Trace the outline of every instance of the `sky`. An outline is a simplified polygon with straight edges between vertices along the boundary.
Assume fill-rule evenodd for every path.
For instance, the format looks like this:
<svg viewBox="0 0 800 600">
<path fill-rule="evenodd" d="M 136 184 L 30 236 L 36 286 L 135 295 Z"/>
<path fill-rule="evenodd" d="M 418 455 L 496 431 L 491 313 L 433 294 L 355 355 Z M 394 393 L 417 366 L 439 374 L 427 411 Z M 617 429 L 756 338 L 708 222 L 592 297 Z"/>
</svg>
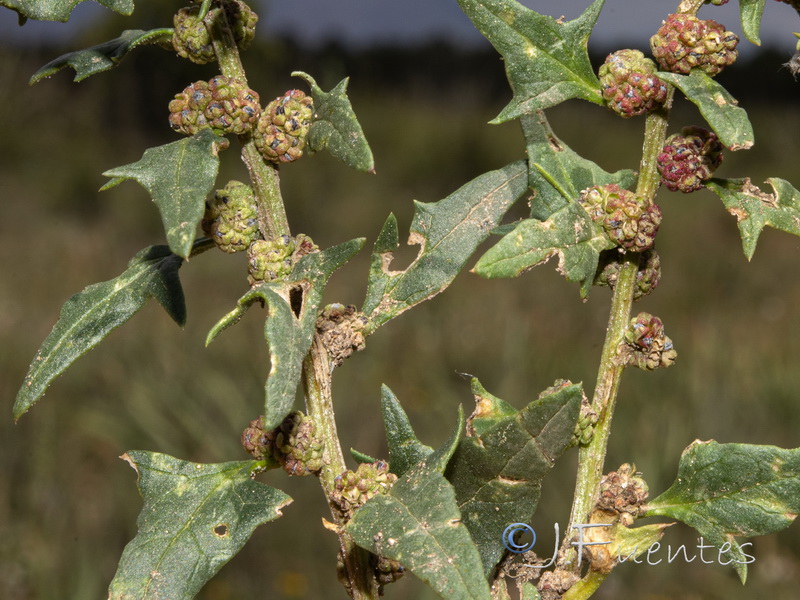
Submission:
<svg viewBox="0 0 800 600">
<path fill-rule="evenodd" d="M 278 32 L 292 34 L 311 44 L 324 43 L 333 39 L 358 47 L 394 42 L 412 44 L 442 38 L 468 46 L 486 44 L 454 0 L 253 0 L 251 4 L 263 16 L 258 28 L 260 36 Z M 646 49 L 649 37 L 659 26 L 667 11 L 677 4 L 677 0 L 607 0 L 591 42 L 605 49 L 628 47 Z M 24 28 L 18 27 L 15 12 L 0 8 L 0 43 L 7 41 L 18 43 L 25 40 L 61 45 L 70 43 L 70 32 L 75 30 L 75 24 L 85 26 L 108 10 L 92 2 L 83 2 L 73 12 L 73 18 L 69 24 L 29 22 Z M 774 0 L 768 0 L 762 24 L 762 38 L 764 44 L 784 51 L 790 55 L 796 41 L 791 32 L 800 30 L 800 17 L 788 6 Z M 564 15 L 568 20 L 575 19 L 589 4 L 591 0 L 520 0 L 525 6 L 555 17 Z M 700 18 L 712 18 L 741 35 L 737 0 L 732 0 L 723 7 L 705 6 L 700 13 Z M 748 41 L 739 45 L 743 57 L 755 50 Z M 136 28 L 134 12 L 131 28 Z"/>
</svg>

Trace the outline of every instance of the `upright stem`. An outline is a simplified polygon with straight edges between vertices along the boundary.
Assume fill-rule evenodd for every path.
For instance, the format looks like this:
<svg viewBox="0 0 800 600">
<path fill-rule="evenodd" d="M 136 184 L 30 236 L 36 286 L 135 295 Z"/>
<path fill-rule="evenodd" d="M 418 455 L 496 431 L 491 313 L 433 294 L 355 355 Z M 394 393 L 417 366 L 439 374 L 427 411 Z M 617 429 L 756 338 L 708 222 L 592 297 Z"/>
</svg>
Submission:
<svg viewBox="0 0 800 600">
<path fill-rule="evenodd" d="M 354 600 L 370 600 L 378 597 L 377 583 L 374 576 L 374 569 L 371 565 L 369 552 L 355 545 L 351 537 L 341 529 L 345 522 L 339 508 L 331 499 L 333 495 L 336 477 L 347 469 L 344 460 L 336 427 L 331 390 L 331 379 L 332 373 L 327 352 L 319 336 L 315 336 L 311 350 L 304 360 L 303 369 L 304 384 L 307 410 L 324 444 L 323 457 L 323 466 L 319 478 L 327 499 L 337 530 L 345 575 L 349 582 L 348 591 Z"/>
<path fill-rule="evenodd" d="M 354 600 L 371 600 L 378 597 L 378 588 L 370 558 L 370 553 L 355 545 L 351 537 L 340 528 L 344 523 L 339 507 L 331 501 L 336 477 L 346 469 L 335 423 L 331 391 L 331 371 L 327 351 L 319 338 L 315 336 L 312 347 L 303 364 L 303 374 L 307 411 L 315 424 L 324 444 L 324 465 L 319 478 L 331 511 L 338 533 L 348 592 Z M 259 228 L 265 239 L 273 239 L 290 231 L 279 184 L 278 168 L 263 159 L 250 135 L 240 136 L 243 161 L 248 169 L 258 208 Z M 222 74 L 227 77 L 234 77 L 246 83 L 247 79 L 231 29 L 223 9 L 216 8 L 209 11 L 205 20 L 206 26 L 211 33 L 215 51 Z"/>
<path fill-rule="evenodd" d="M 613 292 L 609 319 L 592 405 L 598 417 L 590 443 L 579 450 L 579 460 L 575 491 L 569 526 L 563 547 L 567 547 L 574 525 L 585 523 L 595 503 L 599 484 L 602 477 L 612 419 L 624 365 L 618 358 L 618 351 L 624 340 L 624 335 L 629 323 L 639 257 L 638 253 L 627 253 L 623 256 L 621 268 Z M 657 156 L 665 141 L 669 114 L 674 90 L 670 88 L 667 98 L 662 108 L 649 114 L 646 120 L 643 151 L 636 191 L 636 195 L 650 200 L 654 199 L 660 180 L 656 167 Z M 559 567 L 565 567 L 566 553 L 562 553 Z"/>
<path fill-rule="evenodd" d="M 240 137 L 242 148 L 242 159 L 248 169 L 253 189 L 257 199 L 259 228 L 264 238 L 269 240 L 285 234 L 291 234 L 279 186 L 279 174 L 277 166 L 267 163 L 259 152 L 252 137 L 248 134 Z M 247 82 L 246 74 L 240 58 L 237 46 L 223 10 L 218 7 L 209 11 L 205 21 L 211 33 L 215 51 L 222 74 Z"/>
</svg>

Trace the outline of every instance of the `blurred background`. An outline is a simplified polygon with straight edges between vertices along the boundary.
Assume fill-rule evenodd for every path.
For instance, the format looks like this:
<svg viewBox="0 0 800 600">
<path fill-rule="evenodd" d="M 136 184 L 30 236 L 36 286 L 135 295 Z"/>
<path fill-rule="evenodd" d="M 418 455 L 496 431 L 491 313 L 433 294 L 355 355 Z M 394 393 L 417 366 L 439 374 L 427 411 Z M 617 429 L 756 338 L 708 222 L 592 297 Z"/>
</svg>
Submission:
<svg viewBox="0 0 800 600">
<path fill-rule="evenodd" d="M 66 71 L 31 88 L 26 83 L 35 69 L 62 53 L 111 39 L 123 29 L 168 26 L 177 3 L 142 3 L 130 20 L 82 3 L 69 25 L 30 23 L 18 31 L 14 14 L 0 9 L 0 105 L 5 123 L 0 151 L 0 265 L 0 564 L 0 597 L 12 600 L 102 599 L 124 545 L 135 535 L 140 502 L 133 472 L 118 456 L 129 449 L 152 450 L 203 463 L 247 459 L 239 444 L 240 431 L 260 413 L 268 361 L 263 335 L 263 312 L 255 309 L 205 349 L 206 333 L 247 288 L 245 256 L 208 252 L 180 269 L 190 317 L 181 331 L 154 302 L 54 382 L 44 399 L 15 425 L 10 416 L 15 395 L 34 353 L 52 327 L 65 300 L 88 285 L 116 277 L 140 248 L 165 241 L 157 211 L 142 188 L 131 182 L 99 194 L 107 169 L 137 161 L 146 148 L 179 139 L 167 126 L 167 101 L 192 81 L 214 76 L 214 66 L 189 64 L 154 46 L 138 49 L 118 68 L 75 85 Z M 322 247 L 365 236 L 368 248 L 332 278 L 325 301 L 362 304 L 371 246 L 387 215 L 393 211 L 406 232 L 413 214 L 412 200 L 438 201 L 472 178 L 525 156 L 517 124 L 486 125 L 511 98 L 500 60 L 456 8 L 430 8 L 431 20 L 410 0 L 406 32 L 379 28 L 377 18 L 397 22 L 388 3 L 339 0 L 350 10 L 337 13 L 300 1 L 258 5 L 265 32 L 243 57 L 251 85 L 265 102 L 302 83 L 288 73 L 307 70 L 327 90 L 349 74 L 350 96 L 376 157 L 377 175 L 352 172 L 323 153 L 280 169 L 292 232 L 309 234 Z M 660 316 L 680 355 L 674 367 L 651 374 L 631 369 L 624 376 L 606 470 L 634 461 L 656 495 L 672 484 L 682 449 L 696 439 L 797 447 L 800 421 L 800 275 L 800 239 L 767 228 L 750 264 L 743 255 L 735 221 L 711 193 L 682 194 L 660 192 L 664 220 L 657 243 L 664 272 L 661 287 L 634 307 Z M 464 272 L 448 291 L 381 328 L 335 375 L 334 388 L 342 444 L 379 457 L 387 455 L 379 407 L 380 384 L 388 384 L 404 405 L 421 439 L 435 448 L 449 435 L 460 403 L 469 414 L 474 404 L 463 372 L 477 376 L 488 390 L 521 409 L 558 377 L 583 382 L 588 394 L 593 389 L 609 306 L 609 290 L 595 287 L 587 303 L 548 264 L 513 280 L 486 281 Z M 346 598 L 335 577 L 336 538 L 321 527 L 321 518 L 329 516 L 315 480 L 269 473 L 262 479 L 295 497 L 282 518 L 257 529 L 250 542 L 198 596 L 203 599 L 262 598 Z M 764 50 L 748 49 L 739 63 L 718 78 L 748 110 L 757 135 L 753 150 L 727 154 L 718 177 L 787 178 L 797 186 L 800 143 L 799 85 L 783 66 L 792 53 L 792 10 L 770 2 Z M 793 598 L 800 583 L 800 529 L 796 525 L 778 534 L 755 539 L 746 588 L 730 568 L 715 564 L 621 565 L 596 598 Z M 621 120 L 598 106 L 573 100 L 548 112 L 555 131 L 569 146 L 611 171 L 638 166 L 644 119 Z M 548 557 L 554 523 L 567 526 L 577 453 L 571 449 L 549 475 L 533 522 Z M 642 3 L 643 33 L 632 15 L 627 29 L 643 36 L 639 40 L 607 34 L 590 47 L 595 63 L 625 45 L 642 48 L 663 16 L 654 2 Z M 429 598 L 428 590 L 410 575 L 386 589 L 386 598 Z M 702 121 L 692 104 L 677 100 L 670 132 Z M 247 176 L 233 148 L 223 154 L 219 183 Z M 664 543 L 697 545 L 696 533 L 679 524 L 668 531 Z M 621 3 L 609 0 L 607 23 L 613 33 L 623 14 Z M 574 17 L 586 3 L 548 3 Z M 402 247 L 395 267 L 409 263 L 416 250 Z M 735 11 L 725 24 L 736 31 Z M 360 35 L 376 27 L 383 36 Z"/>
</svg>

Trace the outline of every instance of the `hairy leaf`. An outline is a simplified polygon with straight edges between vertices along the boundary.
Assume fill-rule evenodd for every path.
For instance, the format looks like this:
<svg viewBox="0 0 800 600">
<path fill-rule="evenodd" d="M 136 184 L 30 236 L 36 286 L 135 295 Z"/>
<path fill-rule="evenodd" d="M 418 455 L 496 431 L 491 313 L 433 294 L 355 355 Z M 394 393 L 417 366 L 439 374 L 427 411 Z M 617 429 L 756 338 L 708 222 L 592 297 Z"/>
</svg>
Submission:
<svg viewBox="0 0 800 600">
<path fill-rule="evenodd" d="M 676 480 L 669 489 L 646 505 L 646 516 L 664 516 L 682 521 L 694 528 L 708 541 L 719 548 L 720 563 L 732 563 L 744 584 L 746 579 L 747 563 L 752 562 L 735 539 L 735 535 L 749 537 L 774 533 L 789 526 L 800 511 L 800 449 L 789 450 L 771 446 L 743 444 L 720 444 L 713 440 L 705 442 L 697 440 L 685 449 L 681 457 Z"/>
<path fill-rule="evenodd" d="M 0 0 L 0 5 L 17 11 L 22 19 L 44 20 L 66 22 L 69 18 L 73 8 L 85 0 Z M 127 16 L 132 14 L 134 9 L 134 0 L 95 0 L 100 4 L 117 12 Z"/>
<path fill-rule="evenodd" d="M 373 155 L 346 93 L 349 79 L 345 78 L 329 92 L 325 92 L 319 88 L 315 80 L 309 75 L 303 72 L 293 72 L 292 75 L 302 77 L 311 87 L 315 110 L 314 120 L 309 131 L 307 141 L 308 147 L 314 152 L 326 149 L 335 157 L 357 170 L 374 172 L 374 162 Z"/>
<path fill-rule="evenodd" d="M 740 8 L 740 15 L 742 27 L 742 31 L 748 40 L 757 45 L 761 45 L 760 34 L 760 27 L 764 8 L 767 0 L 739 0 Z"/>
<path fill-rule="evenodd" d="M 193 136 L 168 144 L 146 150 L 140 161 L 106 171 L 103 175 L 113 178 L 101 190 L 109 189 L 128 179 L 134 179 L 147 190 L 159 209 L 169 245 L 174 253 L 184 258 L 188 256 L 195 238 L 197 227 L 204 214 L 206 197 L 213 188 L 216 180 L 219 165 L 218 148 L 224 140 L 207 129 Z"/>
<path fill-rule="evenodd" d="M 388 495 L 374 497 L 358 510 L 346 528 L 358 545 L 372 552 L 397 561 L 434 589 L 442 598 L 463 600 L 470 599 L 491 600 L 490 590 L 482 572 L 480 557 L 467 529 L 462 523 L 453 488 L 441 473 L 423 462 L 410 470 L 393 485 Z"/>
<path fill-rule="evenodd" d="M 18 419 L 42 397 L 50 383 L 76 360 L 99 343 L 112 331 L 124 323 L 143 307 L 149 298 L 155 298 L 181 327 L 185 323 L 186 315 L 184 296 L 177 272 L 183 261 L 165 246 L 151 246 L 140 251 L 129 263 L 126 271 L 112 280 L 91 285 L 69 299 L 62 308 L 58 321 L 39 349 L 30 366 L 23 385 L 17 395 L 13 410 L 14 418 Z"/>
<path fill-rule="evenodd" d="M 51 76 L 62 68 L 69 67 L 73 68 L 76 74 L 73 81 L 79 82 L 95 74 L 109 70 L 118 65 L 128 52 L 138 46 L 144 44 L 156 43 L 167 36 L 171 36 L 173 30 L 168 28 L 148 31 L 136 30 L 125 30 L 120 37 L 86 49 L 65 54 L 48 63 L 35 72 L 29 81 L 30 86 L 44 79 Z"/>
<path fill-rule="evenodd" d="M 593 221 L 578 203 L 573 202 L 553 213 L 547 220 L 527 219 L 519 222 L 513 230 L 506 235 L 480 258 L 472 270 L 479 275 L 488 278 L 515 277 L 532 268 L 548 261 L 552 256 L 559 255 L 557 270 L 569 280 L 581 283 L 581 297 L 586 297 L 590 290 L 599 261 L 599 253 L 615 246 L 598 224 Z"/>
<path fill-rule="evenodd" d="M 503 57 L 508 78 L 514 94 L 513 99 L 492 122 L 500 123 L 556 105 L 570 98 L 581 98 L 597 104 L 603 104 L 599 83 L 589 59 L 587 48 L 589 37 L 605 0 L 595 0 L 579 18 L 564 23 L 526 8 L 515 0 L 458 0 L 460 7 Z"/>
<path fill-rule="evenodd" d="M 429 204 L 417 202 L 408 243 L 422 245 L 419 254 L 409 267 L 402 271 L 390 271 L 392 252 L 398 247 L 397 224 L 393 214 L 388 218 L 378 238 L 373 252 L 368 288 L 363 310 L 370 320 L 366 330 L 370 333 L 402 312 L 442 292 L 463 268 L 469 258 L 477 247 L 499 223 L 512 204 L 527 192 L 527 167 L 525 161 L 518 161 L 501 169 L 481 175 L 439 202 Z"/>
<path fill-rule="evenodd" d="M 583 395 L 580 384 L 571 384 L 532 402 L 524 409 L 513 414 L 505 414 L 508 405 L 498 407 L 497 403 L 476 394 L 476 409 L 469 421 L 468 436 L 462 439 L 445 475 L 453 484 L 462 518 L 480 552 L 484 573 L 488 576 L 504 553 L 502 538 L 503 531 L 509 524 L 528 521 L 536 509 L 543 479 L 558 458 L 571 442 Z M 483 390 L 480 384 L 475 382 L 472 390 Z M 495 423 L 487 428 L 483 427 L 488 423 L 484 418 Z"/>
<path fill-rule="evenodd" d="M 544 221 L 557 210 L 578 198 L 581 191 L 589 187 L 611 184 L 617 184 L 624 188 L 630 188 L 636 181 L 636 172 L 629 170 L 622 170 L 609 174 L 595 163 L 578 155 L 555 135 L 542 111 L 538 111 L 534 114 L 523 116 L 521 122 L 529 159 L 529 186 L 536 192 L 531 205 L 531 217 Z"/>
<path fill-rule="evenodd" d="M 265 336 L 269 346 L 271 369 L 266 383 L 265 418 L 265 428 L 269 429 L 278 426 L 294 404 L 296 389 L 302 373 L 302 363 L 312 344 L 325 286 L 331 274 L 360 250 L 364 242 L 362 237 L 303 257 L 297 264 L 290 275 L 282 282 L 263 283 L 249 290 L 238 302 L 238 306 L 213 328 L 208 339 L 209 343 L 221 331 L 237 321 L 254 302 L 261 301 L 268 306 L 268 317 L 265 324 Z"/>
<path fill-rule="evenodd" d="M 770 226 L 794 235 L 800 236 L 800 192 L 785 180 L 778 178 L 771 178 L 766 181 L 773 187 L 774 193 L 765 193 L 751 183 L 749 178 L 743 179 L 711 179 L 706 186 L 719 196 L 729 213 L 736 217 L 743 245 L 745 255 L 749 261 L 754 254 L 760 234 L 765 226 Z"/>
<path fill-rule="evenodd" d="M 679 88 L 691 102 L 696 105 L 710 126 L 716 133 L 723 145 L 732 150 L 748 149 L 754 145 L 754 136 L 752 126 L 745 110 L 737 105 L 737 101 L 727 90 L 714 80 L 698 69 L 693 69 L 689 75 L 683 75 L 672 73 L 659 72 L 658 77 Z"/>
<path fill-rule="evenodd" d="M 394 394 L 387 386 L 383 385 L 381 389 L 382 394 L 381 402 L 384 424 L 388 446 L 389 462 L 392 472 L 399 476 L 403 476 L 409 469 L 421 461 L 426 459 L 433 451 L 433 449 L 419 441 L 405 412 Z"/>
<path fill-rule="evenodd" d="M 251 479 L 262 467 L 262 463 L 254 461 L 202 464 L 180 460 L 164 454 L 131 450 L 122 457 L 138 472 L 138 486 L 144 502 L 138 521 L 138 534 L 125 548 L 116 574 L 109 588 L 109 600 L 122 600 L 167 598 L 177 600 L 193 598 L 208 580 L 243 547 L 257 526 L 280 517 L 282 509 L 292 501 L 285 493 Z"/>
</svg>

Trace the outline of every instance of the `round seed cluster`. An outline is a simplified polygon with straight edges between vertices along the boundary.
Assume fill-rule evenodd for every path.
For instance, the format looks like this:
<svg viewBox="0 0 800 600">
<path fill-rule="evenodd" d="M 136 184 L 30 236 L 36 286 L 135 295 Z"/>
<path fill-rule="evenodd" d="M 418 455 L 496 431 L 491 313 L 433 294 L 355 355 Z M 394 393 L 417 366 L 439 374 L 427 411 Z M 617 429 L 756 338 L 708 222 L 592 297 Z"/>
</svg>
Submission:
<svg viewBox="0 0 800 600">
<path fill-rule="evenodd" d="M 735 62 L 738 54 L 737 46 L 739 39 L 735 33 L 725 30 L 724 26 L 712 20 L 703 20 L 691 15 L 677 13 L 670 15 L 650 41 L 651 49 L 656 60 L 663 70 L 687 75 L 693 68 L 698 68 L 710 76 L 716 75 L 726 66 Z"/>
<path fill-rule="evenodd" d="M 621 248 L 635 252 L 642 252 L 653 246 L 662 216 L 660 208 L 653 202 L 637 196 L 632 192 L 621 188 L 614 183 L 603 186 L 594 186 L 581 192 L 580 202 L 594 221 L 600 223 L 611 241 Z"/>
<path fill-rule="evenodd" d="M 603 97 L 610 109 L 623 117 L 627 118 L 647 113 L 658 107 L 666 100 L 668 87 L 666 83 L 655 75 L 657 70 L 654 62 L 644 56 L 641 51 L 627 49 L 611 53 L 599 70 L 599 78 Z"/>
<path fill-rule="evenodd" d="M 314 114 L 314 108 L 313 99 L 300 90 L 289 90 L 282 96 L 275 99 L 266 106 L 258 122 L 254 139 L 258 150 L 266 160 L 277 163 L 291 162 L 301 157 L 305 146 L 307 136 Z"/>
<path fill-rule="evenodd" d="M 684 128 L 680 134 L 676 134 L 669 137 L 657 158 L 657 168 L 666 187 L 672 191 L 678 191 L 689 193 L 702 188 L 707 180 L 711 178 L 723 159 L 723 147 L 715 133 L 700 127 L 692 126 Z"/>
<path fill-rule="evenodd" d="M 172 100 L 169 105 L 170 114 L 169 123 L 174 130 L 192 136 L 203 129 L 209 128 L 222 135 L 231 133 L 241 135 L 253 129 L 261 113 L 258 94 L 247 87 L 243 81 L 234 78 L 217 75 L 207 82 L 203 81 L 196 82 L 187 87 Z"/>
</svg>

